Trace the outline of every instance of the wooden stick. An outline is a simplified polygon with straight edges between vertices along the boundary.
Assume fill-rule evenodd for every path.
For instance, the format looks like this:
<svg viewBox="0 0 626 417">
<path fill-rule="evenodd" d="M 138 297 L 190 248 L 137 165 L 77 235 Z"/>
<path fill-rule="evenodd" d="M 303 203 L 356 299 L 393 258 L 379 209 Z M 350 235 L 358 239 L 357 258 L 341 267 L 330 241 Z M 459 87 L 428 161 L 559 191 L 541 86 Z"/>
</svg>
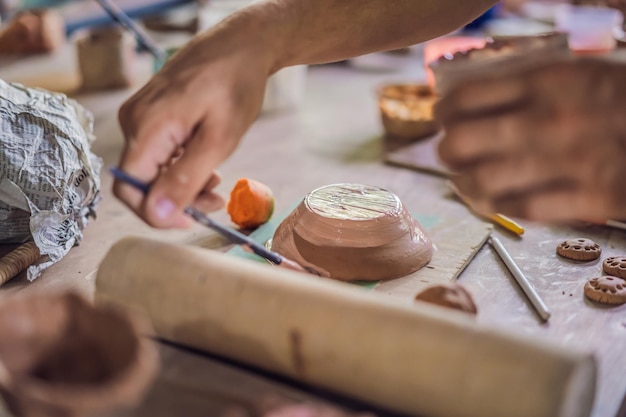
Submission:
<svg viewBox="0 0 626 417">
<path fill-rule="evenodd" d="M 550 311 L 528 280 L 506 249 L 497 237 L 491 235 L 489 242 L 509 270 L 532 305 L 542 320 L 548 321 L 551 315 Z"/>
<path fill-rule="evenodd" d="M 21 245 L 0 259 L 0 286 L 7 282 L 14 277 L 27 268 L 41 257 L 39 249 L 33 241 L 31 241 Z"/>
</svg>

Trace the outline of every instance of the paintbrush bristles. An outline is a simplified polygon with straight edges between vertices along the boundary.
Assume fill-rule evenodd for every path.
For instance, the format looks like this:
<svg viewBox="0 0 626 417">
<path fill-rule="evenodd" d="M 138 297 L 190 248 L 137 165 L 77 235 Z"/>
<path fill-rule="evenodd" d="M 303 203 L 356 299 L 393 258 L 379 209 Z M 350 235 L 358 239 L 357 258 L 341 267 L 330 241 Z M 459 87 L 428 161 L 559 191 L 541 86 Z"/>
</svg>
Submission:
<svg viewBox="0 0 626 417">
<path fill-rule="evenodd" d="M 294 261 L 291 260 L 283 257 L 281 263 L 277 265 L 283 268 L 292 270 L 300 272 L 307 272 L 303 267 Z"/>
</svg>

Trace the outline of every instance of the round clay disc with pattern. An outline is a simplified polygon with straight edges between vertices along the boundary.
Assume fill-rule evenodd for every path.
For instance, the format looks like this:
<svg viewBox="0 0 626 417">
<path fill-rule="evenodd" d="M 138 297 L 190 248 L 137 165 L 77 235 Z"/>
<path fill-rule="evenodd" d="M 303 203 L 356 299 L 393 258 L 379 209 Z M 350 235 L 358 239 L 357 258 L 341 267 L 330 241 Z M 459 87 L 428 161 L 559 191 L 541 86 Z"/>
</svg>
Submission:
<svg viewBox="0 0 626 417">
<path fill-rule="evenodd" d="M 603 277 L 594 278 L 590 280 L 585 284 L 584 291 L 586 297 L 592 300 L 600 303 L 617 305 L 626 303 L 626 280 L 618 277 L 610 276 L 601 276 Z"/>
<path fill-rule="evenodd" d="M 578 238 L 565 241 L 559 244 L 556 249 L 557 254 L 569 259 L 581 261 L 591 261 L 599 258 L 601 253 L 601 249 L 600 245 L 590 239 L 582 238 Z"/>
<path fill-rule="evenodd" d="M 616 276 L 621 278 L 626 279 L 626 256 L 620 257 L 609 257 L 603 260 L 603 271 L 608 275 Z"/>
</svg>

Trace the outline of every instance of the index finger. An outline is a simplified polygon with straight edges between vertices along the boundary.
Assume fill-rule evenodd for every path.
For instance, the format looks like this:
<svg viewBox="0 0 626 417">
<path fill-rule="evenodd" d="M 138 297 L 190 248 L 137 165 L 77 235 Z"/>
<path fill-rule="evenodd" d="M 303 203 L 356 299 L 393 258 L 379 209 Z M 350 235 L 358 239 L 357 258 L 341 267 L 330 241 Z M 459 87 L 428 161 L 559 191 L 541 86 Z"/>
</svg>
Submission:
<svg viewBox="0 0 626 417">
<path fill-rule="evenodd" d="M 463 84 L 458 86 L 440 100 L 436 107 L 436 115 L 444 126 L 471 118 L 492 115 L 497 115 L 510 110 L 520 108 L 529 101 L 529 93 L 524 81 L 518 77 L 510 79 L 499 78 L 495 79 L 480 79 L 468 80 Z"/>
<path fill-rule="evenodd" d="M 184 208 L 190 205 L 196 200 L 215 177 L 214 173 L 215 169 L 229 153 L 231 145 L 234 141 L 229 140 L 226 133 L 220 135 L 215 128 L 206 121 L 194 131 L 193 136 L 186 142 L 184 152 L 180 158 L 157 177 L 151 188 L 145 207 L 144 216 L 149 223 L 162 227 L 174 226 L 178 216 L 182 215 Z"/>
</svg>

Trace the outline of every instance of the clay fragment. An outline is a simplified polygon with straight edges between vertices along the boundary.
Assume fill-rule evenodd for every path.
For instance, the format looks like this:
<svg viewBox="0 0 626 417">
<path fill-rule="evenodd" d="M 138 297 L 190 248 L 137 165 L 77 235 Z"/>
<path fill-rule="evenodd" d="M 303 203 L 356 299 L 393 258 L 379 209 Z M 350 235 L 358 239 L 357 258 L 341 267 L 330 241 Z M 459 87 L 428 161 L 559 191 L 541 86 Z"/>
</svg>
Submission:
<svg viewBox="0 0 626 417">
<path fill-rule="evenodd" d="M 477 314 L 477 308 L 470 293 L 462 286 L 458 284 L 452 285 L 435 285 L 427 288 L 415 296 L 415 300 L 438 305 L 444 307 L 455 309 L 475 315 Z"/>
</svg>

